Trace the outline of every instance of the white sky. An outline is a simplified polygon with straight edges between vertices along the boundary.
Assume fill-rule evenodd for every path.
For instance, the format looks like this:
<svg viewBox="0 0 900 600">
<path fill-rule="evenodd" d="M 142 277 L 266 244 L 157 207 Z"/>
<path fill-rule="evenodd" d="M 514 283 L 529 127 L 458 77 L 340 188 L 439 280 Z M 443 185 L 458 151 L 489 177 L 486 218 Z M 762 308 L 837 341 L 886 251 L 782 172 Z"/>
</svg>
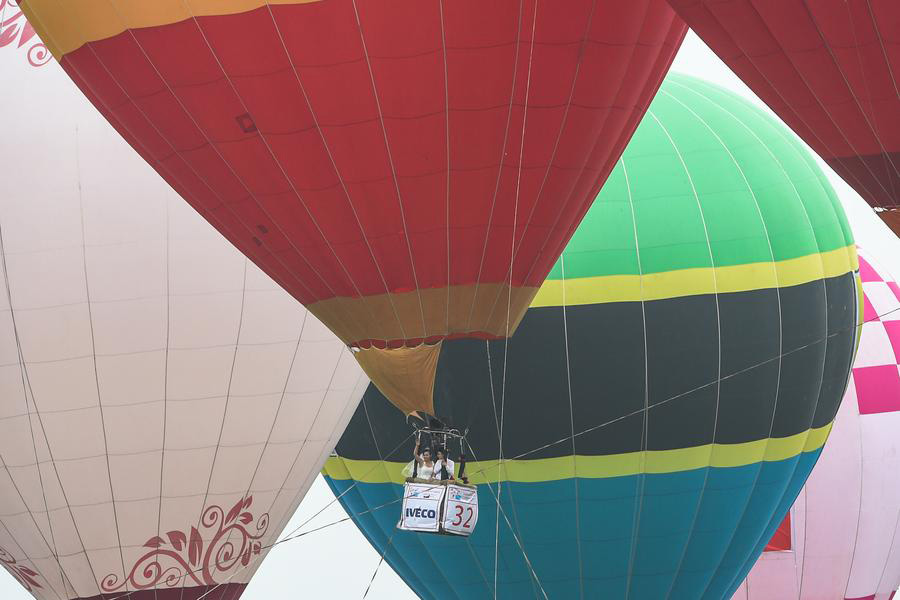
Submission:
<svg viewBox="0 0 900 600">
<path fill-rule="evenodd" d="M 283 598 L 362 598 L 380 558 L 350 520 L 283 544 L 273 549 L 260 568 L 241 600 L 267 600 Z M 896 278 L 900 275 L 900 243 L 862 199 L 823 163 L 819 161 L 837 192 L 849 217 L 857 241 L 886 269 Z M 676 58 L 673 69 L 716 83 L 748 98 L 765 107 L 697 37 L 690 32 Z M 323 513 L 303 527 L 304 531 L 327 523 L 336 522 L 346 515 L 320 476 L 314 484 L 285 531 L 289 533 L 322 508 L 328 506 Z M 401 600 L 416 597 L 386 563 L 379 570 L 367 598 Z M 4 572 L 0 572 L 0 600 L 30 600 L 31 596 Z"/>
</svg>

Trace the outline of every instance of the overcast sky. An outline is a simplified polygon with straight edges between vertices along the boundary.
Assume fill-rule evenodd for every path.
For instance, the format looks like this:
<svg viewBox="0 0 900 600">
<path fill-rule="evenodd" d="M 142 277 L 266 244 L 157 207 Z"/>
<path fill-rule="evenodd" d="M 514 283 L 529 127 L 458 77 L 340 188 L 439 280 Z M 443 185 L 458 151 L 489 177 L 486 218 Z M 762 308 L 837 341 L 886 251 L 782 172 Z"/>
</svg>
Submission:
<svg viewBox="0 0 900 600">
<path fill-rule="evenodd" d="M 341 523 L 282 544 L 271 550 L 241 600 L 268 600 L 284 598 L 361 598 L 375 571 L 379 556 L 350 521 Z M 875 215 L 864 201 L 823 163 L 818 161 L 835 188 L 849 217 L 857 241 L 886 269 L 896 277 L 900 274 L 900 243 Z M 690 32 L 676 59 L 673 69 L 710 80 L 765 106 Z M 347 517 L 320 476 L 286 528 L 285 534 L 303 525 L 302 532 Z M 415 597 L 406 585 L 385 563 L 379 570 L 367 598 L 399 600 Z M 0 571 L 0 600 L 26 600 L 32 598 L 4 571 Z M 315 520 L 307 522 L 310 517 L 327 506 Z M 7 140 L 0 139 L 0 143 L 11 143 Z"/>
</svg>

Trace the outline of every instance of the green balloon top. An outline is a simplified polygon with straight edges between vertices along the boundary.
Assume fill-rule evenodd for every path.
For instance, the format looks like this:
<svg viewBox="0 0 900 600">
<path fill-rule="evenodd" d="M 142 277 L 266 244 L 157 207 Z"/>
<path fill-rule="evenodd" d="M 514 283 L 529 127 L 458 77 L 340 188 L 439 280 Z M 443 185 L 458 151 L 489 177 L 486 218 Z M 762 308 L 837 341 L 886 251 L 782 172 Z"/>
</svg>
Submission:
<svg viewBox="0 0 900 600">
<path fill-rule="evenodd" d="M 775 118 L 731 92 L 693 77 L 669 74 L 615 168 L 552 271 L 532 306 L 643 299 L 793 285 L 854 270 L 857 264 L 852 234 L 838 199 L 815 160 L 790 131 Z M 569 286 L 572 279 L 586 279 L 581 286 Z"/>
</svg>

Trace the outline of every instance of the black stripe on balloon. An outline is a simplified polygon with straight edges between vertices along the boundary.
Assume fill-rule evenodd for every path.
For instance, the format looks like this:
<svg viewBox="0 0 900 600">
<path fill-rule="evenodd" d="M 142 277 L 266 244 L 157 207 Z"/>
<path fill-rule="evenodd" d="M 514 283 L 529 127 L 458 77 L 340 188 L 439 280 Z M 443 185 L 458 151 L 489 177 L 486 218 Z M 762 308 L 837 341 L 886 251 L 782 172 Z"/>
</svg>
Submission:
<svg viewBox="0 0 900 600">
<path fill-rule="evenodd" d="M 833 421 L 846 384 L 853 348 L 857 298 L 853 273 L 839 276 L 790 287 L 719 294 L 723 376 L 748 369 L 716 385 L 718 344 L 714 295 L 699 295 L 646 302 L 649 399 L 651 407 L 649 414 L 649 450 L 669 450 L 711 443 L 718 390 L 719 408 L 715 442 L 729 444 L 793 435 Z M 570 369 L 566 369 L 562 308 L 556 306 L 530 309 L 509 344 L 503 454 L 512 457 L 571 435 L 566 384 L 571 375 L 575 430 L 584 430 L 642 409 L 644 394 L 644 343 L 640 302 L 622 302 L 567 307 Z M 496 390 L 503 372 L 489 369 L 484 340 L 459 339 L 444 342 L 438 366 L 434 393 L 436 414 L 460 429 L 469 428 L 468 440 L 481 461 L 498 458 L 497 430 L 491 406 L 491 375 Z M 642 417 L 639 413 L 576 437 L 575 448 L 579 455 L 606 455 L 640 451 Z M 363 400 L 379 444 L 391 446 L 410 434 L 403 415 L 371 384 Z M 362 406 L 355 414 L 335 451 L 348 459 L 379 459 Z M 527 456 L 531 459 L 572 455 L 572 444 L 555 444 Z M 504 340 L 487 342 L 493 364 L 502 364 Z M 411 461 L 412 448 L 404 448 L 384 460 Z M 778 293 L 781 297 L 782 360 L 771 360 L 779 355 Z"/>
</svg>

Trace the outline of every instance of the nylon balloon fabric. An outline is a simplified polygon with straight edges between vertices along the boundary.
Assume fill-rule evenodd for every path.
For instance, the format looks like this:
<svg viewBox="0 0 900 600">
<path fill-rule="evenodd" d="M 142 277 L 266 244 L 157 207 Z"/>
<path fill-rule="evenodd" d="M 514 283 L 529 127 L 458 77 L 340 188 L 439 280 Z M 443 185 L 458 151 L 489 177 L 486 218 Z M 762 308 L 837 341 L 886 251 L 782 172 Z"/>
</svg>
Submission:
<svg viewBox="0 0 900 600">
<path fill-rule="evenodd" d="M 454 337 L 501 338 L 514 331 L 535 293 L 615 163 L 666 72 L 687 28 L 663 0 L 573 0 L 561 11 L 552 3 L 416 0 L 207 0 L 68 3 L 55 0 L 32 0 L 22 6 L 33 26 L 81 90 L 136 150 L 199 212 L 347 343 L 361 349 L 355 355 L 369 374 L 404 412 L 429 409 L 434 348 L 427 346 Z"/>
<path fill-rule="evenodd" d="M 237 600 L 307 491 L 356 408 L 369 382 L 342 342 L 193 211 L 113 132 L 54 63 L 35 69 L 24 50 L 0 47 L 0 112 L 4 125 L 0 150 L 0 564 L 38 600 Z"/>
<path fill-rule="evenodd" d="M 850 383 L 831 435 L 816 466 L 785 521 L 778 528 L 781 538 L 788 541 L 787 551 L 764 552 L 733 596 L 733 600 L 814 600 L 823 598 L 886 600 L 893 598 L 900 583 L 900 462 L 896 432 L 900 426 L 900 288 L 864 250 L 860 250 L 860 274 L 864 297 L 864 322 Z"/>
<path fill-rule="evenodd" d="M 814 160 L 785 128 L 757 108 L 716 86 L 683 76 L 669 75 L 606 184 L 538 293 L 515 335 L 507 341 L 450 340 L 444 343 L 435 384 L 435 413 L 462 431 L 469 428 L 468 476 L 479 485 L 479 522 L 469 539 L 395 532 L 404 464 L 410 460 L 411 443 L 389 456 L 383 455 L 409 435 L 408 427 L 375 388 L 370 387 L 324 471 L 349 514 L 375 509 L 354 519 L 359 528 L 413 590 L 423 598 L 494 598 L 501 598 L 726 599 L 771 536 L 770 523 L 782 520 L 822 449 L 847 384 L 860 314 L 855 246 L 840 205 Z"/>
<path fill-rule="evenodd" d="M 900 118 L 900 90 L 900 44 L 896 35 L 900 28 L 900 4 L 893 0 L 669 0 L 673 8 L 723 61 L 851 186 L 873 207 L 886 224 L 900 237 Z"/>
</svg>

